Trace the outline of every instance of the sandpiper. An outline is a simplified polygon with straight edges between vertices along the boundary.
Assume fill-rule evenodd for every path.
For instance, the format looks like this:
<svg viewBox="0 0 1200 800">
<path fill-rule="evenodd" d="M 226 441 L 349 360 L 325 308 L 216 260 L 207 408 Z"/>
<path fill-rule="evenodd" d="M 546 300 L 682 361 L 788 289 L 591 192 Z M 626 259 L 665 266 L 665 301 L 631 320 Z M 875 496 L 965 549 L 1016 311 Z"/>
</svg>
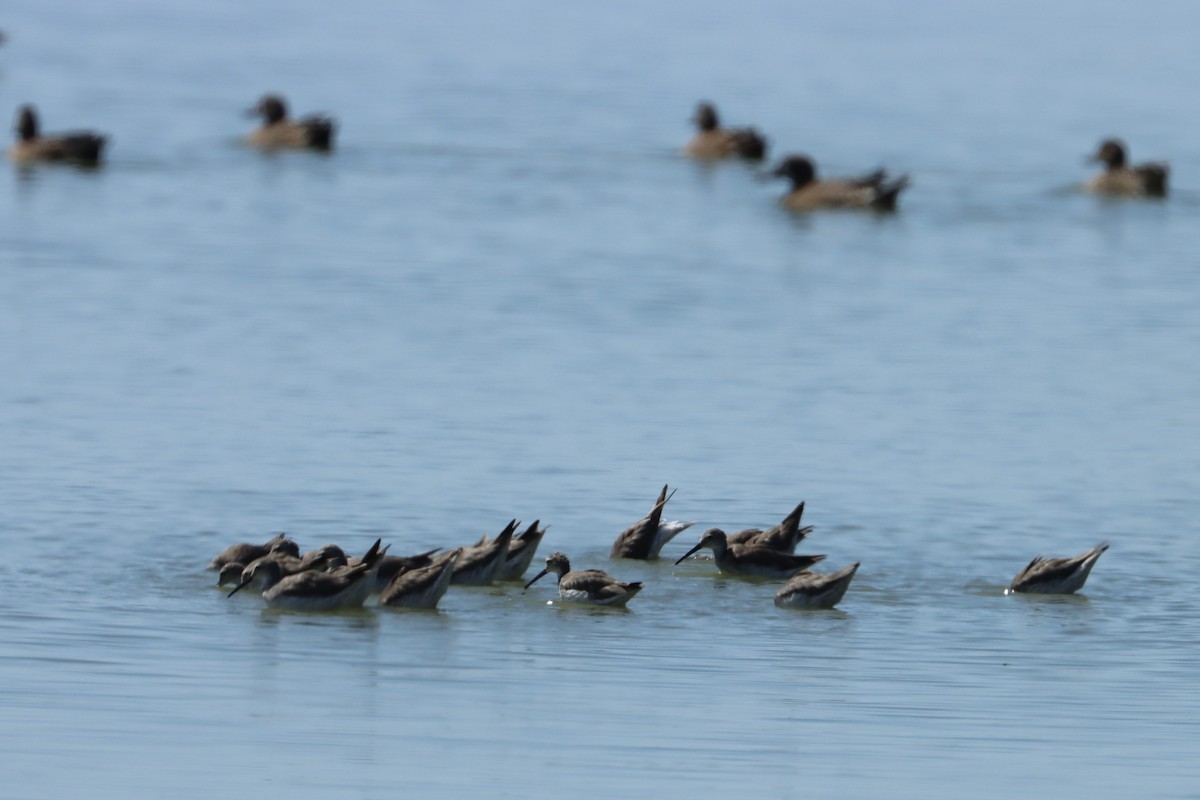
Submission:
<svg viewBox="0 0 1200 800">
<path fill-rule="evenodd" d="M 759 529 L 747 529 L 728 535 L 728 543 L 742 545 L 752 544 L 765 547 L 787 553 L 794 553 L 796 546 L 813 530 L 812 526 L 799 527 L 799 523 L 806 504 L 802 501 L 780 524 L 765 530 Z"/>
<path fill-rule="evenodd" d="M 695 524 L 695 521 L 687 522 L 674 521 L 662 523 L 662 515 L 666 503 L 675 492 L 668 493 L 668 486 L 665 484 L 651 512 L 618 535 L 610 551 L 610 558 L 649 559 L 657 559 L 663 546 L 680 533 Z"/>
<path fill-rule="evenodd" d="M 378 560 L 380 540 L 376 541 L 360 564 L 328 572 L 308 570 L 284 577 L 279 561 L 268 558 L 259 559 L 246 569 L 241 583 L 229 593 L 230 597 L 246 586 L 261 585 L 263 598 L 270 608 L 304 611 L 331 611 L 361 607 L 370 590 L 373 572 Z"/>
<path fill-rule="evenodd" d="M 834 573 L 823 574 L 808 572 L 802 572 L 794 576 L 776 594 L 774 600 L 775 605 L 782 608 L 807 609 L 829 609 L 834 607 L 844 596 L 860 564 L 856 562 Z"/>
<path fill-rule="evenodd" d="M 503 581 L 514 581 L 521 580 L 532 561 L 539 545 L 546 532 L 547 527 L 539 527 L 541 520 L 536 520 L 525 531 L 518 536 L 514 536 L 511 540 L 503 561 L 497 568 L 494 580 Z"/>
<path fill-rule="evenodd" d="M 247 565 L 253 561 L 268 554 L 275 546 L 285 547 L 287 543 L 296 544 L 281 532 L 262 545 L 246 543 L 241 543 L 229 546 L 211 560 L 208 569 L 213 570 L 221 570 L 227 563 L 236 562 Z M 298 556 L 298 547 L 294 554 Z"/>
<path fill-rule="evenodd" d="M 609 606 L 623 606 L 644 587 L 640 582 L 621 582 L 602 570 L 572 570 L 567 556 L 560 552 L 553 552 L 546 559 L 546 568 L 525 585 L 526 590 L 546 574 L 553 572 L 557 577 L 559 597 L 564 600 Z"/>
<path fill-rule="evenodd" d="M 824 559 L 826 555 L 795 555 L 756 545 L 730 545 L 724 531 L 713 527 L 704 533 L 699 543 L 676 561 L 677 565 L 703 547 L 713 550 L 714 559 L 720 572 L 731 574 L 775 578 L 786 578 L 809 568 Z"/>
<path fill-rule="evenodd" d="M 1018 573 L 1005 593 L 1014 593 L 1072 594 L 1082 588 L 1097 560 L 1109 547 L 1108 542 L 1103 542 L 1095 547 L 1074 557 L 1058 558 L 1048 558 L 1038 555 L 1023 569 Z"/>
<path fill-rule="evenodd" d="M 449 587 L 455 566 L 462 552 L 460 548 L 428 565 L 404 569 L 398 571 L 380 595 L 379 606 L 430 609 L 434 609 Z"/>
<path fill-rule="evenodd" d="M 452 584 L 482 586 L 490 585 L 494 582 L 496 573 L 505 556 L 517 524 L 514 518 L 495 539 L 486 544 L 464 548 L 453 571 Z"/>
</svg>

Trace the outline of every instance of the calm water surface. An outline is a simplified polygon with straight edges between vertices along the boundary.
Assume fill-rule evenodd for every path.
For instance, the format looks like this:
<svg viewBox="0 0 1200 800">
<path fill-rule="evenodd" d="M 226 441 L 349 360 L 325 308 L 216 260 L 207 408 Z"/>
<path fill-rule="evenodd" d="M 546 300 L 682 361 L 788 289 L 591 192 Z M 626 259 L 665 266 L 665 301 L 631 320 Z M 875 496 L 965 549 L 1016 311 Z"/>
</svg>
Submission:
<svg viewBox="0 0 1200 800">
<path fill-rule="evenodd" d="M 623 3 L 565 8 L 553 3 L 159 3 L 9 3 L 0 22 L 0 114 L 34 100 L 50 130 L 89 126 L 112 133 L 111 161 L 101 170 L 0 170 L 0 624 L 0 740 L 7 797 L 171 796 L 550 797 L 566 791 L 705 797 L 1009 797 L 1051 791 L 1078 798 L 1200 797 L 1200 626 L 1196 613 L 1200 495 L 1200 189 L 1194 4 L 1032 3 L 953 9 L 939 3 Z M 254 597 L 225 598 L 203 566 L 224 545 L 287 530 L 307 548 L 332 540 L 361 551 L 380 535 L 399 553 L 471 542 L 515 517 L 551 525 L 544 546 L 647 587 L 625 613 L 550 605 L 552 585 L 451 590 L 437 613 L 272 614 Z M 803 549 L 864 566 L 838 611 L 802 614 L 773 608 L 774 584 L 720 579 L 709 562 L 670 563 L 696 540 L 690 530 L 654 564 L 607 561 L 613 536 L 647 510 L 663 482 L 679 487 L 667 515 L 731 529 L 774 524 L 802 498 L 815 531 Z M 677 155 L 699 98 L 770 135 L 775 153 L 809 151 L 828 175 L 885 166 L 914 175 L 900 214 L 790 217 L 774 205 L 782 190 L 743 165 L 695 166 Z M 333 111 L 342 125 L 335 154 L 263 157 L 236 144 L 251 124 L 237 115 L 268 89 L 286 93 L 297 112 Z M 1106 202 L 1078 193 L 1088 153 L 1107 135 L 1126 137 L 1135 160 L 1169 158 L 1176 192 L 1167 202 Z M 1080 597 L 1003 597 L 1003 587 L 1034 554 L 1073 555 L 1106 538 L 1113 543 Z"/>
</svg>

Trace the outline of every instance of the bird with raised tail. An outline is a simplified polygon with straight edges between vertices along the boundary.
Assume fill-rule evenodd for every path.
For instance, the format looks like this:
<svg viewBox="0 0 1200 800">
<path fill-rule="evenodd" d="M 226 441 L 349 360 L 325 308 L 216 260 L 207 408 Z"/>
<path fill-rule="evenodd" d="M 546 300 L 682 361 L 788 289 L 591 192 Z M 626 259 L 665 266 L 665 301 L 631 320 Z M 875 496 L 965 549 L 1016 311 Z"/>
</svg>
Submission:
<svg viewBox="0 0 1200 800">
<path fill-rule="evenodd" d="M 668 485 L 664 485 L 655 504 L 649 513 L 619 534 L 610 551 L 610 558 L 646 559 L 657 559 L 663 546 L 680 533 L 695 524 L 695 521 L 685 522 L 675 521 L 663 522 L 662 517 L 665 505 L 674 493 L 673 489 L 668 495 Z"/>
<path fill-rule="evenodd" d="M 802 572 L 795 575 L 775 595 L 774 602 L 777 607 L 799 609 L 831 609 L 842 600 L 860 565 L 856 562 L 834 573 L 824 573 Z"/>
<path fill-rule="evenodd" d="M 713 527 L 704 533 L 699 543 L 676 561 L 677 565 L 701 549 L 706 548 L 712 550 L 715 563 L 721 573 L 737 575 L 773 578 L 787 578 L 812 566 L 825 559 L 826 555 L 795 555 L 756 545 L 730 545 L 725 532 Z"/>
<path fill-rule="evenodd" d="M 1015 577 L 1005 593 L 1071 594 L 1082 588 L 1098 559 L 1110 546 L 1106 541 L 1093 548 L 1074 557 L 1046 558 L 1039 554 L 1023 569 Z"/>
</svg>

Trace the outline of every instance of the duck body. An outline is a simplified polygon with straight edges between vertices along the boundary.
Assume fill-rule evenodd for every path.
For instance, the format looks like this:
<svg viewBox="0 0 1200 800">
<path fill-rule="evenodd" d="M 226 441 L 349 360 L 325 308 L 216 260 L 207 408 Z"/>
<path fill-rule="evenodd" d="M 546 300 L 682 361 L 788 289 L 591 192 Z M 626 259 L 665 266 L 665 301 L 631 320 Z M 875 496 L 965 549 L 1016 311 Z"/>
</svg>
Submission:
<svg viewBox="0 0 1200 800">
<path fill-rule="evenodd" d="M 822 574 L 807 572 L 802 572 L 792 577 L 775 595 L 774 602 L 777 607 L 799 609 L 831 609 L 842 600 L 860 564 L 854 563 L 834 573 Z"/>
<path fill-rule="evenodd" d="M 787 157 L 770 175 L 774 177 L 782 177 L 791 180 L 792 188 L 780 201 L 785 208 L 792 211 L 810 211 L 822 209 L 870 209 L 878 211 L 892 211 L 896 208 L 899 195 L 909 184 L 907 176 L 892 178 L 882 169 L 857 178 L 818 179 L 814 162 L 806 156 L 795 155 Z"/>
<path fill-rule="evenodd" d="M 1105 170 L 1084 184 L 1085 191 L 1096 194 L 1117 197 L 1165 197 L 1168 192 L 1169 168 L 1166 163 L 1155 162 L 1134 166 L 1127 165 L 1126 149 L 1124 143 L 1116 139 L 1104 140 L 1091 160 L 1105 164 Z"/>
<path fill-rule="evenodd" d="M 702 160 L 717 160 L 736 157 L 752 160 L 760 160 L 765 157 L 767 149 L 767 141 L 755 128 L 722 128 L 715 107 L 710 103 L 704 102 L 699 104 L 692 120 L 699 130 L 684 146 L 684 153 L 690 157 Z"/>
<path fill-rule="evenodd" d="M 1015 576 L 1006 593 L 1072 594 L 1083 587 L 1091 571 L 1098 559 L 1109 547 L 1108 542 L 1103 542 L 1095 547 L 1076 556 L 1063 558 L 1048 558 L 1038 555 L 1023 569 Z"/>
<path fill-rule="evenodd" d="M 41 135 L 36 110 L 27 104 L 19 110 L 16 129 L 17 140 L 8 151 L 9 158 L 17 164 L 28 164 L 40 161 L 70 163 L 83 166 L 98 166 L 108 137 L 89 131 L 77 131 L 55 134 Z"/>
<path fill-rule="evenodd" d="M 266 150 L 295 149 L 309 149 L 329 152 L 333 147 L 336 125 L 332 118 L 322 115 L 312 115 L 297 119 L 289 119 L 285 102 L 279 95 L 266 95 L 247 114 L 262 117 L 264 123 L 246 138 L 250 145 Z"/>
<path fill-rule="evenodd" d="M 525 585 L 526 590 L 546 574 L 553 573 L 557 576 L 559 598 L 566 601 L 617 607 L 624 607 L 644 586 L 639 582 L 627 582 L 619 581 L 604 571 L 595 569 L 581 570 L 572 570 L 568 559 L 562 552 L 555 552 L 546 558 L 546 568 Z"/>
</svg>

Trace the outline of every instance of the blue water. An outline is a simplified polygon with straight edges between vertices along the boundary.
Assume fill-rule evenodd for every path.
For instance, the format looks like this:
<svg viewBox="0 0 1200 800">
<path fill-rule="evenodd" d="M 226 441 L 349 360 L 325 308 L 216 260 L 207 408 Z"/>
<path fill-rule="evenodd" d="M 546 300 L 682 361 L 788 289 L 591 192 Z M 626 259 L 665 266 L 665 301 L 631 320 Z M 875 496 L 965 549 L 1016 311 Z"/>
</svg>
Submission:
<svg viewBox="0 0 1200 800">
<path fill-rule="evenodd" d="M 754 797 L 1200 797 L 1200 626 L 1196 613 L 1200 495 L 1200 225 L 1194 38 L 1200 7 L 1190 3 L 837 4 L 755 3 L 338 3 L 8 4 L 0 56 L 2 114 L 35 101 L 49 130 L 91 126 L 113 136 L 103 169 L 0 170 L 0 712 L 5 797 L 428 796 L 550 797 L 567 792 Z M 515 517 L 551 525 L 543 547 L 647 586 L 625 613 L 551 606 L 552 586 L 452 589 L 436 613 L 271 614 L 257 597 L 226 598 L 203 567 L 225 545 L 287 530 L 306 548 L 334 540 L 361 552 L 379 535 L 399 553 L 471 543 Z M 696 100 L 713 99 L 731 124 L 757 124 L 776 155 L 804 150 L 831 176 L 886 166 L 914 178 L 897 214 L 789 216 L 775 204 L 783 189 L 740 164 L 699 167 L 678 155 Z M 815 531 L 801 549 L 864 565 L 838 611 L 800 614 L 773 607 L 775 585 L 718 578 L 710 563 L 671 564 L 707 529 L 774 525 L 802 498 Z M 238 115 L 266 91 L 284 92 L 297 112 L 330 111 L 341 123 L 335 153 L 264 156 L 237 144 L 252 123 Z M 1080 194 L 1088 153 L 1112 134 L 1128 140 L 1134 160 L 1169 159 L 1175 191 L 1166 202 L 1111 202 Z M 1034 554 L 1077 554 L 1105 538 L 1113 543 L 1079 597 L 1003 597 L 1003 587 Z M 700 520 L 654 563 L 609 562 L 608 547 L 670 482 L 669 518 Z"/>
</svg>

